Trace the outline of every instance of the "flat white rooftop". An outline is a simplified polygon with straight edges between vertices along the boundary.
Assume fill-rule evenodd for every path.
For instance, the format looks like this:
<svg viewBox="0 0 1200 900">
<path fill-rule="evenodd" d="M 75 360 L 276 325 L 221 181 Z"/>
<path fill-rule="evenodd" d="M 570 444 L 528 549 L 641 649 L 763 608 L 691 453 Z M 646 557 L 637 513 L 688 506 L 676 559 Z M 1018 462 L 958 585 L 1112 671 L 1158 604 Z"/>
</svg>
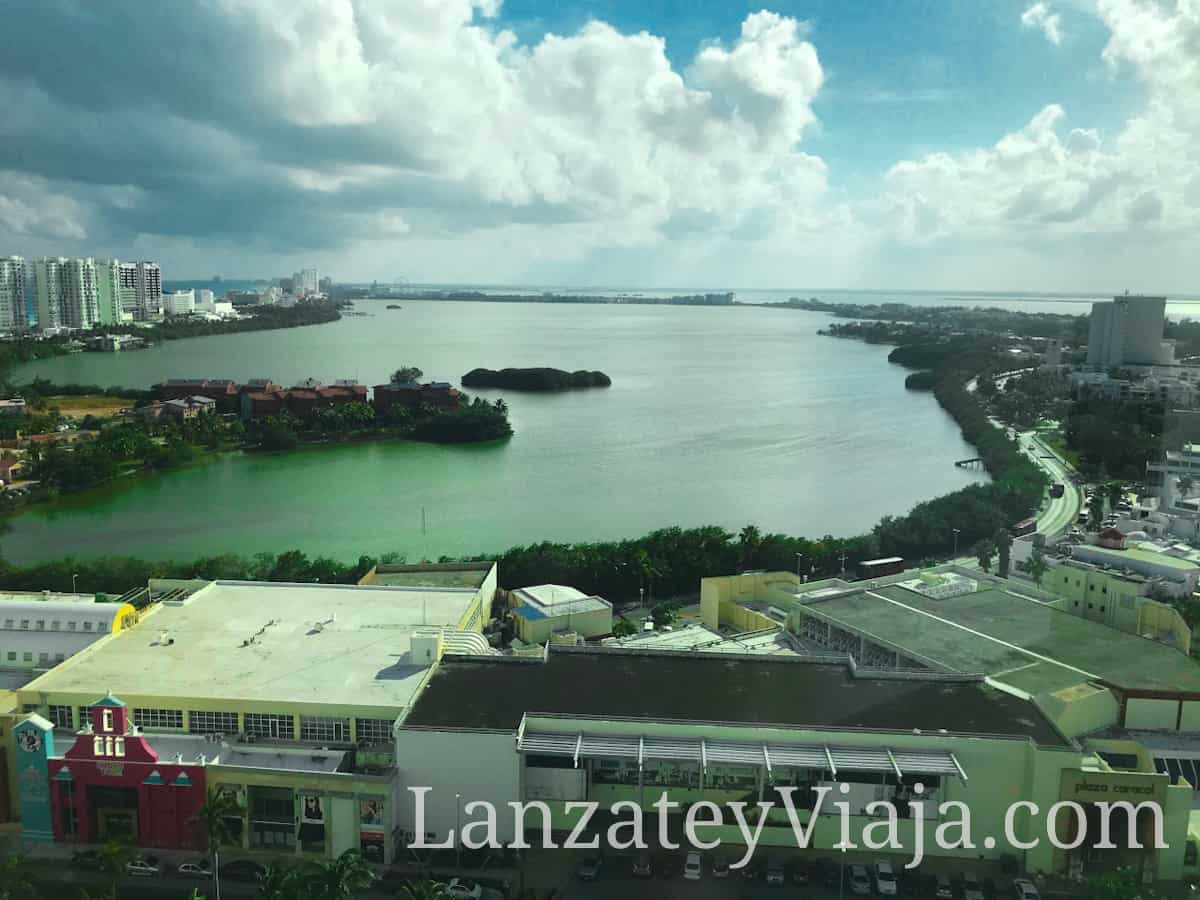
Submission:
<svg viewBox="0 0 1200 900">
<path fill-rule="evenodd" d="M 372 586 L 345 586 L 217 581 L 209 583 L 180 602 L 157 603 L 137 626 L 99 641 L 36 680 L 27 689 L 47 693 L 87 693 L 99 696 L 110 690 L 135 706 L 139 695 L 215 701 L 263 701 L 294 704 L 405 707 L 426 676 L 428 666 L 412 664 L 409 652 L 412 635 L 431 626 L 454 629 L 475 597 L 471 592 Z"/>
<path fill-rule="evenodd" d="M 612 605 L 602 598 L 588 595 L 572 587 L 554 584 L 545 584 L 517 589 L 514 593 L 521 601 L 521 606 L 517 607 L 517 612 L 528 618 L 539 618 L 563 616 L 608 608 Z"/>
<path fill-rule="evenodd" d="M 724 635 L 701 624 L 689 624 L 670 631 L 640 632 L 626 637 L 605 639 L 601 645 L 636 650 L 676 650 L 709 653 L 758 654 L 777 655 L 801 655 L 799 643 L 793 640 L 781 629 L 759 631 L 734 635 Z"/>
</svg>

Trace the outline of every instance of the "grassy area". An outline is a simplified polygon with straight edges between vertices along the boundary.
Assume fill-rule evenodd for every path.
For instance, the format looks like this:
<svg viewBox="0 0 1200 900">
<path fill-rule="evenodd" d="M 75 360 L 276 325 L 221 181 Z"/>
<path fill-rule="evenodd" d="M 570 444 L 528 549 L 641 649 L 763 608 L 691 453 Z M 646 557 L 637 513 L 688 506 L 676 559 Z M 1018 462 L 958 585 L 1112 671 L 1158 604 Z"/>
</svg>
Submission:
<svg viewBox="0 0 1200 900">
<path fill-rule="evenodd" d="M 57 395 L 45 398 L 48 407 L 57 407 L 62 415 L 67 417 L 80 418 L 89 415 L 97 417 L 111 417 L 121 410 L 129 408 L 133 405 L 133 401 L 124 398 L 101 395 Z"/>
<path fill-rule="evenodd" d="M 1067 446 L 1061 432 L 1056 429 L 1048 429 L 1044 430 L 1038 429 L 1037 434 L 1039 439 L 1048 447 L 1057 453 L 1077 471 L 1080 467 L 1078 453 Z"/>
</svg>

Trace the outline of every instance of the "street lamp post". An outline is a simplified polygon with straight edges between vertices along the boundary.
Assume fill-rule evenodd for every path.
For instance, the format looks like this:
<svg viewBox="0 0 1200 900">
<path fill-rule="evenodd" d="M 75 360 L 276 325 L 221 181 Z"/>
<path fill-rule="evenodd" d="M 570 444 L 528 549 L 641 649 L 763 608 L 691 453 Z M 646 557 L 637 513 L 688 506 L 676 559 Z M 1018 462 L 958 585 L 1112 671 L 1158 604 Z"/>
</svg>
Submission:
<svg viewBox="0 0 1200 900">
<path fill-rule="evenodd" d="M 455 839 L 456 861 L 456 868 L 461 867 L 461 793 L 455 793 L 456 803 L 456 820 Z"/>
<path fill-rule="evenodd" d="M 954 542 L 954 550 L 953 555 L 956 560 L 958 553 L 958 537 L 960 532 L 960 528 L 953 528 Z"/>
<path fill-rule="evenodd" d="M 72 593 L 77 593 L 76 587 L 77 583 L 78 573 L 74 573 L 72 576 Z"/>
<path fill-rule="evenodd" d="M 798 580 L 802 580 L 801 571 L 801 562 L 803 557 L 803 553 L 796 552 L 796 569 Z"/>
<path fill-rule="evenodd" d="M 844 578 L 845 570 L 846 552 L 842 551 L 840 556 L 841 568 L 841 574 Z"/>
</svg>

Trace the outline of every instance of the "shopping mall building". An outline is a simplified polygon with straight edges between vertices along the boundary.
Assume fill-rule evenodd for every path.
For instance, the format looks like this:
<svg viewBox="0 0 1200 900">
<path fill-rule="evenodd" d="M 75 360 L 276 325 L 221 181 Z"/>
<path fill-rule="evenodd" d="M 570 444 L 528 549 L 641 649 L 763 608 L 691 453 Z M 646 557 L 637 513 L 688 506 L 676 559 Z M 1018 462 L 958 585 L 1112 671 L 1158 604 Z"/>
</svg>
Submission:
<svg viewBox="0 0 1200 900">
<path fill-rule="evenodd" d="M 495 592 L 496 567 L 397 568 L 372 573 L 369 585 L 345 586 L 186 581 L 152 583 L 153 601 L 136 626 L 109 634 L 15 691 L 13 710 L 0 725 L 11 764 L 6 782 L 7 818 L 20 821 L 24 839 L 85 844 L 125 839 L 143 847 L 186 850 L 203 845 L 194 814 L 210 789 L 230 793 L 242 811 L 227 824 L 246 853 L 334 855 L 358 847 L 373 861 L 390 861 L 395 844 L 397 775 L 393 730 L 443 652 L 492 653 L 480 631 Z"/>
</svg>

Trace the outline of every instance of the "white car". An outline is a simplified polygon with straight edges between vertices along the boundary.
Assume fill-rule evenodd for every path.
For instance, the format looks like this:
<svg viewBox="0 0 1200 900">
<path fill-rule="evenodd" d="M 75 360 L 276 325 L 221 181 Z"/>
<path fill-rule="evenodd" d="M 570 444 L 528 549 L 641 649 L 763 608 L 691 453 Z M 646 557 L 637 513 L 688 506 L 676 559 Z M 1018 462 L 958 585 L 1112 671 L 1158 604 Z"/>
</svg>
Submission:
<svg viewBox="0 0 1200 900">
<path fill-rule="evenodd" d="M 203 859 L 190 860 L 182 863 L 178 866 L 177 873 L 181 876 L 187 877 L 212 878 L 212 870 L 210 861 L 205 858 Z"/>
<path fill-rule="evenodd" d="M 481 900 L 483 890 L 481 885 L 468 879 L 456 878 L 446 884 L 445 894 L 453 900 Z"/>
<path fill-rule="evenodd" d="M 880 896 L 895 896 L 898 892 L 897 880 L 893 869 L 890 863 L 885 861 L 877 861 L 874 867 L 876 890 Z"/>
<path fill-rule="evenodd" d="M 1030 881 L 1026 879 L 1014 879 L 1013 886 L 1017 900 L 1040 900 L 1040 895 L 1035 885 Z"/>
<path fill-rule="evenodd" d="M 701 860 L 699 852 L 688 852 L 683 871 L 683 877 L 688 880 L 699 880 L 701 877 Z"/>
<path fill-rule="evenodd" d="M 869 896 L 872 892 L 872 880 L 865 866 L 856 864 L 851 866 L 849 878 L 850 886 L 850 890 L 852 894 L 862 896 Z"/>
<path fill-rule="evenodd" d="M 968 873 L 963 876 L 962 891 L 962 900 L 985 900 L 985 894 L 981 884 L 974 874 Z"/>
<path fill-rule="evenodd" d="M 159 875 L 158 858 L 151 856 L 136 857 L 126 863 L 126 871 L 128 875 L 143 876 L 155 876 Z"/>
</svg>

